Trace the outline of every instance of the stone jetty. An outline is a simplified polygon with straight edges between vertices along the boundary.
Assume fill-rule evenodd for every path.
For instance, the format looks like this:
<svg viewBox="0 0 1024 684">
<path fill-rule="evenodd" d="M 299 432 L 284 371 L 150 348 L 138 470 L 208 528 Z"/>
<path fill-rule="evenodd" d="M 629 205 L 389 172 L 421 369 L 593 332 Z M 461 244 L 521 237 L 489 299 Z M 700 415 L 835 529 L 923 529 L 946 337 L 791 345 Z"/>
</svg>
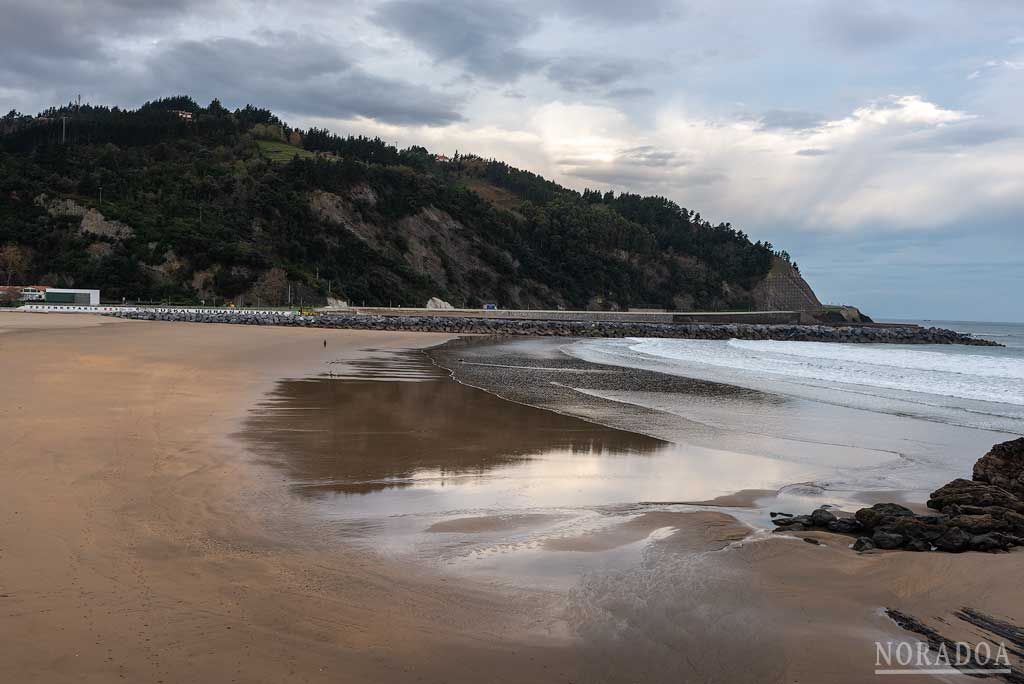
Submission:
<svg viewBox="0 0 1024 684">
<path fill-rule="evenodd" d="M 626 337 L 654 337 L 717 340 L 735 339 L 859 343 L 926 344 L 955 344 L 985 346 L 1002 346 L 997 343 L 941 328 L 912 326 L 845 326 L 781 324 L 650 323 L 646 322 L 547 320 L 457 317 L 421 315 L 407 316 L 327 313 L 315 315 L 303 315 L 293 312 L 211 310 L 207 311 L 166 309 L 158 311 L 141 309 L 111 312 L 111 316 L 140 320 L 351 329 L 501 335 L 617 338 Z"/>
</svg>

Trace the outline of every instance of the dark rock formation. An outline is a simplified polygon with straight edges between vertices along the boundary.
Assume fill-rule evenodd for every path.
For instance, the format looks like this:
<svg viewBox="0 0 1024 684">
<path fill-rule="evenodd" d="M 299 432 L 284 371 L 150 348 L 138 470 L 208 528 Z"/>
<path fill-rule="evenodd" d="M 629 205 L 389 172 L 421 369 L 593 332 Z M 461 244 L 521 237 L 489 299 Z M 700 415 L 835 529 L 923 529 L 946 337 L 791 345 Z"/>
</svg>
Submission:
<svg viewBox="0 0 1024 684">
<path fill-rule="evenodd" d="M 821 529 L 843 534 L 859 535 L 852 547 L 858 552 L 876 548 L 955 552 L 974 551 L 997 552 L 1024 545 L 1024 500 L 1019 495 L 1024 493 L 1024 438 L 997 445 L 974 466 L 974 480 L 956 479 L 932 493 L 926 505 L 939 513 L 935 515 L 918 515 L 906 507 L 893 503 L 882 503 L 858 510 L 853 518 L 839 517 L 825 508 L 820 508 L 809 515 L 776 514 L 773 521 L 779 531 L 795 531 Z"/>
<path fill-rule="evenodd" d="M 836 516 L 831 512 L 824 508 L 820 508 L 811 513 L 811 520 L 814 525 L 820 527 L 826 527 L 831 523 L 836 520 Z"/>
<path fill-rule="evenodd" d="M 966 607 L 955 613 L 956 617 L 994 635 L 1016 647 L 1012 652 L 1019 657 L 1024 657 L 1024 633 L 1023 629 L 1013 624 L 982 613 L 975 609 Z M 992 638 L 993 643 L 997 641 Z"/>
<path fill-rule="evenodd" d="M 864 527 L 856 518 L 838 518 L 828 523 L 827 527 L 830 531 L 845 534 L 852 534 L 860 532 Z"/>
<path fill-rule="evenodd" d="M 952 640 L 916 617 L 895 609 L 887 608 L 884 613 L 901 628 L 924 638 L 933 652 L 932 659 L 941 652 L 946 654 L 945 664 L 951 668 L 965 670 L 963 674 L 978 677 L 988 677 L 990 673 L 978 674 L 986 670 L 992 670 L 992 676 L 998 676 L 1004 681 L 1014 684 L 1024 684 L 1024 671 L 995 657 L 995 651 L 962 650 L 959 642 Z M 955 614 L 958 619 L 980 629 L 983 637 L 993 644 L 1003 643 L 1007 640 L 1020 646 L 1020 636 L 1024 631 L 1014 625 L 986 615 L 977 610 L 965 607 Z M 1014 655 L 1020 657 L 1019 651 L 1013 650 Z M 949 625 L 949 621 L 941 620 L 945 625 Z"/>
<path fill-rule="evenodd" d="M 657 337 L 714 340 L 734 339 L 861 343 L 926 344 L 959 344 L 979 346 L 1001 346 L 994 342 L 940 328 L 811 325 L 734 323 L 663 323 L 573 320 L 545 320 L 436 316 L 428 315 L 390 316 L 349 313 L 326 313 L 318 315 L 302 315 L 289 311 L 240 311 L 173 308 L 116 311 L 107 315 L 125 318 L 147 320 L 350 329 L 391 330 L 469 334 L 581 337 Z"/>
<path fill-rule="evenodd" d="M 873 530 L 885 521 L 898 517 L 913 516 L 913 512 L 909 509 L 899 505 L 890 503 L 883 503 L 881 504 L 876 504 L 868 508 L 858 510 L 855 515 L 856 520 L 867 530 Z"/>
<path fill-rule="evenodd" d="M 876 548 L 874 541 L 869 537 L 859 537 L 852 546 L 853 550 L 860 552 L 870 551 Z"/>
<path fill-rule="evenodd" d="M 987 454 L 977 461 L 973 469 L 973 480 L 990 484 L 1007 490 L 1018 496 L 1024 496 L 1024 437 L 995 445 Z"/>
<path fill-rule="evenodd" d="M 876 529 L 871 539 L 877 547 L 881 549 L 893 549 L 900 548 L 907 541 L 901 534 L 894 532 L 886 531 L 882 529 Z"/>
<path fill-rule="evenodd" d="M 1024 502 L 1016 496 L 1003 488 L 983 482 L 979 482 L 961 479 L 956 479 L 932 493 L 927 506 L 935 510 L 953 513 L 965 512 L 962 508 L 969 508 L 976 513 L 983 509 L 994 507 L 1006 508 L 1024 514 Z M 961 509 L 952 509 L 951 506 L 959 506 Z"/>
</svg>

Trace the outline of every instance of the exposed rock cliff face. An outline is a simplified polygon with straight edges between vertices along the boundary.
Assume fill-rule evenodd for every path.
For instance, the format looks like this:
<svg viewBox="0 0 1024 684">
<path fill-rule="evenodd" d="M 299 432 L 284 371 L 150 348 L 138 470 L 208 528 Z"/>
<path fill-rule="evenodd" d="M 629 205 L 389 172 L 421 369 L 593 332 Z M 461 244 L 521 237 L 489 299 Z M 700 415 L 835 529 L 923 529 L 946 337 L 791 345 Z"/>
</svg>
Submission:
<svg viewBox="0 0 1024 684">
<path fill-rule="evenodd" d="M 527 279 L 520 282 L 506 282 L 493 264 L 480 258 L 480 254 L 487 248 L 482 237 L 445 211 L 430 205 L 391 224 L 373 212 L 379 198 L 367 184 L 359 184 L 340 194 L 317 190 L 309 194 L 310 207 L 319 219 L 342 228 L 363 242 L 371 249 L 405 263 L 413 273 L 428 279 L 446 292 L 460 305 L 465 305 L 475 293 L 495 291 L 499 282 L 508 296 L 500 302 L 505 306 L 524 308 L 543 308 L 565 304 L 557 293 L 541 283 Z M 501 258 L 510 265 L 515 264 L 514 256 L 502 251 Z"/>
<path fill-rule="evenodd" d="M 810 286 L 794 268 L 791 264 L 780 258 L 774 256 L 772 268 L 766 278 L 752 292 L 757 308 L 764 310 L 801 311 L 819 309 L 822 305 Z"/>
<path fill-rule="evenodd" d="M 357 196 L 354 191 L 350 192 L 348 197 L 315 189 L 309 196 L 310 207 L 317 217 L 329 223 L 342 227 L 359 239 L 375 249 L 382 247 L 375 228 L 365 223 L 353 201 Z"/>
<path fill-rule="evenodd" d="M 46 209 L 51 216 L 72 216 L 81 218 L 79 229 L 81 233 L 120 240 L 131 238 L 134 234 L 133 228 L 121 222 L 106 219 L 101 212 L 93 208 L 87 208 L 70 199 L 52 199 L 43 193 L 35 198 L 35 204 Z"/>
</svg>

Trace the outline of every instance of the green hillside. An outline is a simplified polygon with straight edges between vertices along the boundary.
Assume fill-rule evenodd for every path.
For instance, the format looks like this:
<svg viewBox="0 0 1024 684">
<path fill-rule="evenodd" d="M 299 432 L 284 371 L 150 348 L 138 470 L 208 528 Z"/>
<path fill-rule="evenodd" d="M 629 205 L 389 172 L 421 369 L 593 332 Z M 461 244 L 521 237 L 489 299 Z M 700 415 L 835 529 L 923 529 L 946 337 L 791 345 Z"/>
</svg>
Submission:
<svg viewBox="0 0 1024 684">
<path fill-rule="evenodd" d="M 16 257 L 0 262 L 0 276 L 4 281 L 101 288 L 105 298 L 134 300 L 283 302 L 290 288 L 294 301 L 321 302 L 329 295 L 357 303 L 421 305 L 432 295 L 466 307 L 490 301 L 511 307 L 616 308 L 661 307 L 674 309 L 749 308 L 757 304 L 754 293 L 772 266 L 772 245 L 752 241 L 728 224 L 714 224 L 664 198 L 570 190 L 527 171 L 471 155 L 439 160 L 422 147 L 400 149 L 373 138 L 336 136 L 322 129 L 294 130 L 268 111 L 251 106 L 230 112 L 216 101 L 202 108 L 185 96 L 151 102 L 136 110 L 90 106 L 54 108 L 34 117 L 12 112 L 0 120 L 0 246 Z"/>
<path fill-rule="evenodd" d="M 274 162 L 288 162 L 297 157 L 304 159 L 313 158 L 315 155 L 311 152 L 303 148 L 285 142 L 261 139 L 256 141 L 259 150 L 262 156 L 267 159 Z"/>
</svg>

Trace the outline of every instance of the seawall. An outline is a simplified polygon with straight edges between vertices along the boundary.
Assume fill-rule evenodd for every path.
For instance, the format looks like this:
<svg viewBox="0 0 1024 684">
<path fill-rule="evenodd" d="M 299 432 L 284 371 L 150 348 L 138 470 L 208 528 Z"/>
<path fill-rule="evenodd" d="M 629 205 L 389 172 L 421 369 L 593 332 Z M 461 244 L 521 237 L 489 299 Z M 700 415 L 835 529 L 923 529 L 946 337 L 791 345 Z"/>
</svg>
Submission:
<svg viewBox="0 0 1024 684">
<path fill-rule="evenodd" d="M 188 311 L 163 311 L 138 310 L 113 312 L 107 315 L 128 319 L 249 325 L 267 325 L 374 330 L 391 330 L 461 334 L 585 337 L 656 337 L 716 340 L 738 339 L 859 343 L 923 344 L 958 344 L 982 346 L 1002 346 L 997 343 L 945 329 L 912 326 L 902 327 L 840 326 L 781 324 L 642 323 L 637 322 L 524 320 L 417 315 L 413 316 L 386 316 L 359 314 L 298 315 L 290 312 Z"/>
<path fill-rule="evenodd" d="M 745 324 L 795 324 L 809 322 L 801 317 L 807 314 L 799 311 L 710 312 L 624 311 L 544 310 L 524 310 L 506 309 L 496 310 L 462 309 L 393 308 L 381 307 L 354 307 L 346 309 L 326 310 L 325 313 L 338 314 L 355 314 L 394 317 L 436 317 L 468 319 L 497 319 L 543 321 L 564 321 L 622 323 L 701 323 L 724 324 L 730 323 Z"/>
</svg>

